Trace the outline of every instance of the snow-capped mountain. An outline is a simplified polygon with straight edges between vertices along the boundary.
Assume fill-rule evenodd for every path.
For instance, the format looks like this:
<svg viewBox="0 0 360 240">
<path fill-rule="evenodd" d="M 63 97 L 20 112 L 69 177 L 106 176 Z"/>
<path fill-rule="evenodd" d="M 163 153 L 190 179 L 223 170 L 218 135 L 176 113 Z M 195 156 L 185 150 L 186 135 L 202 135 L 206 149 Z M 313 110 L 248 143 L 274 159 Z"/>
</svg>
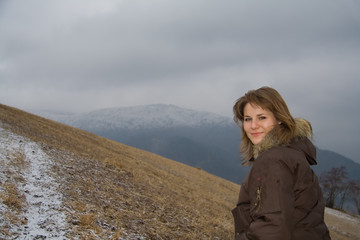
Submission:
<svg viewBox="0 0 360 240">
<path fill-rule="evenodd" d="M 199 127 L 222 126 L 226 126 L 235 125 L 231 118 L 226 117 L 213 113 L 197 111 L 183 108 L 174 105 L 156 104 L 153 105 L 149 105 L 117 108 L 110 108 L 77 114 L 66 113 L 40 112 L 36 114 L 73 126 L 84 129 L 91 129 L 95 131 L 107 129 L 123 129 L 134 130 L 157 129 L 159 128 L 164 129 L 176 127 Z"/>
</svg>

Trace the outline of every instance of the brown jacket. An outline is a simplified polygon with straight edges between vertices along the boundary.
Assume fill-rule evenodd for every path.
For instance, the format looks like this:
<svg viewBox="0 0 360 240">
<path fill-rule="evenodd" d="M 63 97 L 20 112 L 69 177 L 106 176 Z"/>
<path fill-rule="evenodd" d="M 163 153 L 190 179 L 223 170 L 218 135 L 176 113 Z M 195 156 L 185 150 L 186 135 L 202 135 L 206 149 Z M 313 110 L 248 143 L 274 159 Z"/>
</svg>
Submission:
<svg viewBox="0 0 360 240">
<path fill-rule="evenodd" d="M 232 211 L 235 223 L 235 240 L 326 240 L 330 239 L 329 233 L 327 227 L 324 222 L 324 204 L 322 192 L 319 186 L 318 179 L 310 167 L 310 165 L 316 164 L 316 150 L 314 146 L 308 138 L 312 134 L 307 121 L 303 120 L 297 119 L 297 135 L 288 146 L 277 142 L 275 127 L 256 148 L 254 151 L 255 158 L 251 170 L 242 185 L 239 196 L 237 207 Z"/>
</svg>

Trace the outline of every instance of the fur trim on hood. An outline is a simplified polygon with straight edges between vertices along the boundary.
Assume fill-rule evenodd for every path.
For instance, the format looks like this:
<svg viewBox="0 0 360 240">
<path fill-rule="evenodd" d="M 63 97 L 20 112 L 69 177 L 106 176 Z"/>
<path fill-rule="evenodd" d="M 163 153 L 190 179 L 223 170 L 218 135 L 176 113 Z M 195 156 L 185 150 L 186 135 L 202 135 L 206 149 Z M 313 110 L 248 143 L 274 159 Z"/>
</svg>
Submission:
<svg viewBox="0 0 360 240">
<path fill-rule="evenodd" d="M 253 146 L 253 158 L 255 159 L 263 152 L 273 147 L 280 146 L 285 146 L 290 144 L 288 144 L 282 143 L 277 136 L 280 128 L 280 126 L 275 126 L 265 137 L 262 142 L 258 144 Z M 302 138 L 306 138 L 311 139 L 312 135 L 312 129 L 311 125 L 307 120 L 300 118 L 295 118 L 295 122 L 296 126 L 294 137 L 291 142 L 292 142 L 297 139 Z"/>
</svg>

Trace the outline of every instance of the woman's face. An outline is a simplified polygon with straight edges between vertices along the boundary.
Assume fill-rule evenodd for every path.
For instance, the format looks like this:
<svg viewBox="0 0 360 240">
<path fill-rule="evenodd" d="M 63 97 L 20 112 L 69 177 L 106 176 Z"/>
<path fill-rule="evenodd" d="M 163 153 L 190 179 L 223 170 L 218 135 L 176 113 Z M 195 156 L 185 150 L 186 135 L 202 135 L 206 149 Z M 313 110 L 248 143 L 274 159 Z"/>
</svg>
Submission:
<svg viewBox="0 0 360 240">
<path fill-rule="evenodd" d="M 258 106 L 247 103 L 244 108 L 244 116 L 243 127 L 248 137 L 254 145 L 259 144 L 265 137 L 268 132 L 273 129 L 277 121 L 274 116 L 272 112 L 262 108 Z"/>
</svg>

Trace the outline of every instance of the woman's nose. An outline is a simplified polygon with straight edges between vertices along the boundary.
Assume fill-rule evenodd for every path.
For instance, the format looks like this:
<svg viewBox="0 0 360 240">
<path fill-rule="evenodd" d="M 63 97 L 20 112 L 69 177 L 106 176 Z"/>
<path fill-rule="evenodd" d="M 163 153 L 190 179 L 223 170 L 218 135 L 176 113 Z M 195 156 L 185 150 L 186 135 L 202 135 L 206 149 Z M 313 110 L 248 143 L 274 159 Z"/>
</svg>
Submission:
<svg viewBox="0 0 360 240">
<path fill-rule="evenodd" d="M 254 119 L 251 123 L 251 127 L 252 129 L 256 129 L 258 126 L 258 122 L 255 120 Z"/>
</svg>

